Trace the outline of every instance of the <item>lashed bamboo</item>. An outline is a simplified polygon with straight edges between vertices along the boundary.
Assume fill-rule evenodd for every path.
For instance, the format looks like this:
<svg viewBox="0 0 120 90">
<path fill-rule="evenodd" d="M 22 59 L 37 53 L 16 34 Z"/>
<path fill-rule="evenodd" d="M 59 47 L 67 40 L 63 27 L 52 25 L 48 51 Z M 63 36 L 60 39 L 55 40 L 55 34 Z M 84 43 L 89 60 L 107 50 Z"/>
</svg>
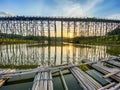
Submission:
<svg viewBox="0 0 120 90">
<path fill-rule="evenodd" d="M 92 83 L 95 87 L 96 88 L 100 88 L 102 86 L 98 83 L 92 78 L 87 74 L 86 74 L 81 70 L 79 68 L 75 68 L 78 69 L 80 71 L 81 71 L 82 74 L 90 81 L 92 81 Z"/>
<path fill-rule="evenodd" d="M 73 73 L 75 73 L 76 74 L 78 78 L 75 79 L 79 79 L 82 83 L 85 88 L 86 86 L 86 89 L 84 90 L 96 90 L 92 88 L 90 84 L 89 86 L 89 82 L 84 78 L 85 77 L 76 71 L 77 70 L 72 69 Z M 81 84 L 81 83 L 80 82 L 80 84 Z"/>
<path fill-rule="evenodd" d="M 101 87 L 103 87 L 95 81 L 95 80 L 88 76 L 87 77 L 87 73 L 86 75 L 83 71 L 80 70 L 76 67 L 72 68 L 70 70 L 72 73 L 83 87 L 85 90 L 95 90 Z"/>
<path fill-rule="evenodd" d="M 47 83 L 48 79 L 47 81 L 48 77 L 48 73 L 46 72 L 44 72 L 44 90 L 47 90 Z"/>
<path fill-rule="evenodd" d="M 72 73 L 77 80 L 83 88 L 85 90 L 89 90 L 87 88 L 78 76 L 79 75 L 77 75 L 71 70 Z"/>
<path fill-rule="evenodd" d="M 37 90 L 53 90 L 53 85 L 51 72 L 49 71 L 47 72 L 41 72 L 41 77 L 39 81 L 39 89 Z"/>
<path fill-rule="evenodd" d="M 108 68 L 102 65 L 101 62 L 100 62 L 93 64 L 88 64 L 98 71 L 103 73 L 104 74 L 108 74 L 114 71 L 119 71 L 119 69 L 115 68 L 114 69 L 110 68 Z M 109 77 L 111 77 L 111 78 L 119 82 L 120 80 L 120 74 L 115 74 Z M 86 61 L 83 62 L 85 63 L 90 62 L 86 60 Z"/>
<path fill-rule="evenodd" d="M 40 79 L 41 75 L 40 77 L 41 73 L 42 72 L 40 72 L 36 74 L 34 80 L 32 90 L 39 90 L 39 83 Z"/>
<path fill-rule="evenodd" d="M 39 89 L 42 90 L 44 90 L 44 83 L 43 79 L 44 77 L 44 73 L 43 72 L 41 73 L 40 84 Z"/>
<path fill-rule="evenodd" d="M 50 80 L 48 82 L 48 90 L 53 90 L 53 86 L 52 77 L 51 71 L 49 71 L 49 78 Z"/>
</svg>

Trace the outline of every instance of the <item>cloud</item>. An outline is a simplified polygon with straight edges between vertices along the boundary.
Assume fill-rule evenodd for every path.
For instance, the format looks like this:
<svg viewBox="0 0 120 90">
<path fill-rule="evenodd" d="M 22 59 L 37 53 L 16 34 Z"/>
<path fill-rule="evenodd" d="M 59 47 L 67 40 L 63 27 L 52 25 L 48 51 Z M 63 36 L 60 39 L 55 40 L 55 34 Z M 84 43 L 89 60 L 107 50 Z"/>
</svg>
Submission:
<svg viewBox="0 0 120 90">
<path fill-rule="evenodd" d="M 12 16 L 16 16 L 15 15 L 7 12 L 0 12 L 0 17 Z"/>
<path fill-rule="evenodd" d="M 93 9 L 97 7 L 95 6 L 103 1 L 104 0 L 88 0 L 84 2 L 86 3 L 81 3 L 77 0 L 53 0 L 57 3 L 57 7 L 53 14 L 53 16 L 65 16 L 78 17 L 82 17 L 93 16 L 93 13 L 91 12 L 96 12 L 94 10 L 96 9 Z"/>
<path fill-rule="evenodd" d="M 120 13 L 117 13 L 110 15 L 105 18 L 112 19 L 119 19 L 120 21 Z"/>
</svg>

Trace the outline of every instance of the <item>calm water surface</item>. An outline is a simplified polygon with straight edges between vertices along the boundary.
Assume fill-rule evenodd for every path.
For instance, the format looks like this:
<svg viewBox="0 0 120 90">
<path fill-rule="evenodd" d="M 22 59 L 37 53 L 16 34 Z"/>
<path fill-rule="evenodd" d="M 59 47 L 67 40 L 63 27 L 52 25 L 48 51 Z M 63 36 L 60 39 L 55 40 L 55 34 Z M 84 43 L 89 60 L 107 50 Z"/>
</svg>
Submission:
<svg viewBox="0 0 120 90">
<path fill-rule="evenodd" d="M 120 50 L 118 47 L 103 46 L 93 45 L 79 45 L 69 44 L 54 46 L 56 45 L 48 45 L 28 44 L 13 44 L 11 45 L 0 45 L 0 68 L 10 68 L 21 69 L 34 68 L 40 66 L 44 66 L 59 65 L 68 63 L 73 62 L 71 63 L 79 64 L 80 63 L 82 59 L 90 59 L 92 61 L 96 61 L 102 58 L 110 56 L 115 54 L 119 55 L 120 51 L 118 51 L 119 50 Z M 117 52 L 116 51 L 117 49 Z"/>
</svg>

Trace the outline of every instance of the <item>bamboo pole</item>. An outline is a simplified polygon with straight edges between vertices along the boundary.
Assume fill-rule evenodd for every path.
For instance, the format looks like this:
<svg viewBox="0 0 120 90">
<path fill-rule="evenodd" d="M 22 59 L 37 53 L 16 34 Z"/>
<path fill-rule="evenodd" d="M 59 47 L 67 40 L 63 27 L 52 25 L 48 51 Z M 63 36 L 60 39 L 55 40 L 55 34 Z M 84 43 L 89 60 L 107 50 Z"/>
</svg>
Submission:
<svg viewBox="0 0 120 90">
<path fill-rule="evenodd" d="M 52 77 L 51 71 L 49 71 L 49 78 L 50 80 L 48 82 L 48 90 L 53 90 L 53 86 Z"/>
<path fill-rule="evenodd" d="M 56 66 L 43 68 L 43 67 L 29 70 L 19 71 L 11 73 L 3 74 L 1 78 L 12 77 L 21 75 L 33 73 L 40 72 L 50 71 L 60 69 L 64 69 L 72 67 L 76 67 L 84 65 L 93 64 L 98 62 L 89 62 L 87 63 L 86 63 L 78 65 L 68 65 L 68 64 Z"/>
<path fill-rule="evenodd" d="M 36 74 L 33 82 L 32 90 L 36 90 L 36 86 L 37 76 Z"/>
<path fill-rule="evenodd" d="M 81 70 L 76 67 L 74 68 L 78 69 L 86 78 L 87 79 L 89 80 L 87 81 L 93 81 L 91 82 L 97 90 L 99 88 L 102 87 L 101 85 L 92 78 L 87 74 L 86 74 Z"/>
<path fill-rule="evenodd" d="M 91 78 L 81 70 L 76 67 L 73 68 L 77 71 L 74 72 L 77 72 L 80 79 L 83 79 L 83 81 L 87 87 L 88 88 L 90 89 L 91 87 L 91 90 L 95 90 L 103 86 L 101 86 L 101 85 L 97 83 L 94 79 Z M 85 82 L 86 80 L 86 84 Z M 88 85 L 87 86 L 87 84 L 88 84 Z"/>
<path fill-rule="evenodd" d="M 111 69 L 105 68 L 104 66 L 95 64 L 96 65 L 91 65 L 94 69 L 98 70 L 98 71 L 103 73 L 106 74 L 110 73 Z M 120 76 L 119 76 L 115 74 L 115 75 L 110 76 L 110 77 L 119 82 L 120 80 Z"/>
<path fill-rule="evenodd" d="M 34 80 L 32 90 L 39 90 L 39 85 L 40 79 L 41 75 L 40 77 L 41 73 L 42 72 L 40 72 L 36 74 Z"/>
<path fill-rule="evenodd" d="M 114 85 L 115 85 L 114 81 L 113 83 L 111 83 L 105 86 L 98 89 L 99 90 L 105 90 L 113 86 Z"/>
<path fill-rule="evenodd" d="M 77 74 L 79 73 L 75 71 L 77 70 L 71 69 L 70 69 L 73 75 L 76 76 L 76 79 L 81 82 L 78 82 L 82 85 L 85 90 L 93 90 L 95 89 L 91 88 L 91 85 L 90 87 L 87 81 L 86 81 L 84 77 L 80 74 Z"/>
<path fill-rule="evenodd" d="M 62 80 L 63 85 L 65 90 L 69 90 L 68 89 L 66 82 L 62 73 L 60 69 L 59 73 L 60 71 L 60 75 Z"/>
<path fill-rule="evenodd" d="M 120 71 L 113 71 L 115 72 L 111 72 L 103 76 L 103 78 L 107 78 L 119 73 L 120 73 Z"/>
<path fill-rule="evenodd" d="M 77 80 L 83 88 L 85 90 L 89 90 L 87 88 L 79 78 L 71 69 L 70 70 L 73 75 Z"/>
<path fill-rule="evenodd" d="M 39 90 L 44 90 L 44 84 L 43 80 L 44 76 L 44 73 L 42 71 L 40 81 Z"/>
<path fill-rule="evenodd" d="M 112 60 L 110 61 L 104 61 L 107 63 L 120 68 L 120 63 Z"/>
<path fill-rule="evenodd" d="M 118 83 L 118 84 L 110 89 L 111 90 L 120 90 L 120 83 Z"/>
<path fill-rule="evenodd" d="M 4 84 L 10 77 L 6 77 L 8 78 L 4 78 L 0 79 L 0 86 L 1 88 Z M 2 72 L 5 73 L 15 72 L 15 70 L 11 70 L 9 69 Z"/>
<path fill-rule="evenodd" d="M 48 73 L 46 72 L 44 72 L 44 78 L 43 83 L 44 81 L 44 87 L 43 85 L 44 89 L 45 90 L 47 90 L 47 83 L 48 79 L 47 81 L 48 77 Z"/>
</svg>

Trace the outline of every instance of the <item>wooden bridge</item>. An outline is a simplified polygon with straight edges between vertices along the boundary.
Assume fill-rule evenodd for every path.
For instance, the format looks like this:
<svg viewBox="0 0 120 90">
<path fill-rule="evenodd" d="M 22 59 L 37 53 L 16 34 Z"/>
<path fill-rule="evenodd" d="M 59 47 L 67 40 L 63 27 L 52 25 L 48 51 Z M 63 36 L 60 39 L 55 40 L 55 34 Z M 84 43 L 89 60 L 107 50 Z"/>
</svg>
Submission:
<svg viewBox="0 0 120 90">
<path fill-rule="evenodd" d="M 63 37 L 71 38 L 85 36 L 83 37 L 98 36 L 106 36 L 108 32 L 110 32 L 119 27 L 120 25 L 120 20 L 105 19 L 95 18 L 85 18 L 63 17 L 30 17 L 20 16 L 17 16 L 13 17 L 0 17 L 0 33 L 12 34 L 26 36 L 32 35 L 33 36 L 47 37 L 49 42 L 51 39 L 51 37 L 54 37 L 56 41 L 57 36 L 58 37 L 60 37 L 63 42 Z"/>
</svg>

